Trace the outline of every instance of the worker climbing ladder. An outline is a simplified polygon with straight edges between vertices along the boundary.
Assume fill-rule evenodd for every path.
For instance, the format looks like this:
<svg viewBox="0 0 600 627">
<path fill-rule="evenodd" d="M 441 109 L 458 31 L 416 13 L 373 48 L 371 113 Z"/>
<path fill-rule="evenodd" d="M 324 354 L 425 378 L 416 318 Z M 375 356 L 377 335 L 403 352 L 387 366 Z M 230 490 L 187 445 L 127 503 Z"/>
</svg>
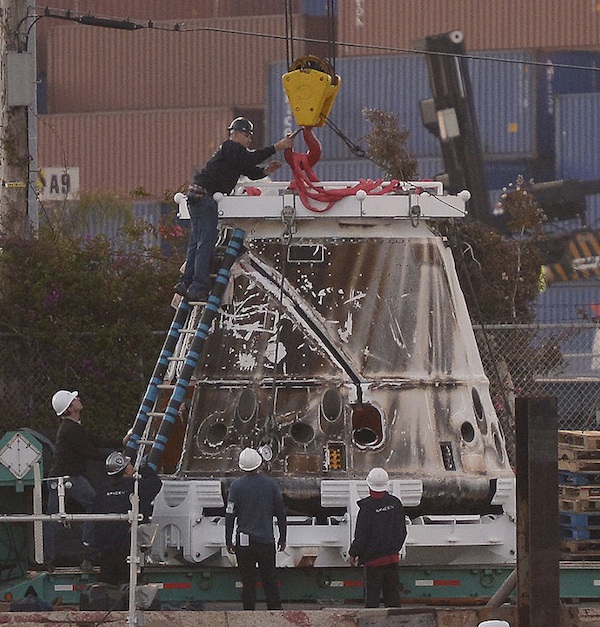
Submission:
<svg viewBox="0 0 600 627">
<path fill-rule="evenodd" d="M 229 281 L 231 267 L 242 251 L 245 232 L 240 229 L 235 229 L 226 248 L 221 265 L 216 275 L 213 288 L 206 303 L 190 303 L 182 299 L 178 306 L 136 417 L 126 444 L 126 454 L 134 458 L 138 453 L 142 436 L 150 418 L 157 417 L 161 420 L 148 456 L 148 464 L 156 470 L 168 441 L 169 435 L 175 422 L 195 369 L 201 356 L 204 344 L 217 313 Z M 156 405 L 161 387 L 172 389 L 170 399 L 164 411 L 157 411 Z M 176 360 L 183 360 L 183 365 L 173 385 L 173 371 L 168 367 Z M 186 340 L 186 335 L 192 336 L 191 342 Z"/>
</svg>

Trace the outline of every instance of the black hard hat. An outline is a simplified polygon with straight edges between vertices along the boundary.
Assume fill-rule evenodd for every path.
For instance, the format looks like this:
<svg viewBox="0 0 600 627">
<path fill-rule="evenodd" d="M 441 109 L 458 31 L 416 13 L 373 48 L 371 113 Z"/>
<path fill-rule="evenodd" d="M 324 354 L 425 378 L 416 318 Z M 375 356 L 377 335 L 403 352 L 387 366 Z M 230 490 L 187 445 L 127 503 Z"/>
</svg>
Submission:
<svg viewBox="0 0 600 627">
<path fill-rule="evenodd" d="M 246 118 L 242 117 L 238 117 L 233 120 L 228 127 L 228 131 L 235 130 L 244 132 L 248 133 L 252 135 L 253 133 L 253 123 Z"/>
</svg>

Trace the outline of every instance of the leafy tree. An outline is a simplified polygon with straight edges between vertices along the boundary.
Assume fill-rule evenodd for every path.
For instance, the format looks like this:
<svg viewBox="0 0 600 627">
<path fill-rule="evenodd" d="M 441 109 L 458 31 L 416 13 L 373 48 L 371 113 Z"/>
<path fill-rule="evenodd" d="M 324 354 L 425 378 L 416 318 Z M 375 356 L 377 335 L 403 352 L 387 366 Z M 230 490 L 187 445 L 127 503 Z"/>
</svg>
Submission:
<svg viewBox="0 0 600 627">
<path fill-rule="evenodd" d="M 543 214 L 533 197 L 528 192 L 524 180 L 520 178 L 514 187 L 510 186 L 502 198 L 502 208 L 506 216 L 506 228 L 504 234 L 486 224 L 467 219 L 451 223 L 441 223 L 435 226 L 447 237 L 456 258 L 459 277 L 473 319 L 478 322 L 530 322 L 533 318 L 533 307 L 537 295 L 542 258 L 539 247 Z M 404 180 L 413 180 L 418 176 L 416 159 L 411 155 L 407 147 L 409 132 L 406 128 L 400 127 L 394 114 L 375 109 L 365 109 L 362 114 L 372 125 L 371 131 L 364 138 L 368 148 L 368 155 L 389 177 Z"/>
<path fill-rule="evenodd" d="M 121 439 L 134 419 L 172 316 L 170 305 L 173 284 L 177 276 L 179 259 L 167 258 L 157 246 L 143 246 L 144 237 L 155 228 L 134 219 L 130 205 L 121 199 L 104 195 L 84 196 L 79 202 L 47 213 L 36 239 L 24 239 L 2 228 L 0 234 L 0 326 L 4 351 L 0 373 L 0 420 L 4 430 L 26 426 L 42 430 L 55 427 L 56 423 L 50 404 L 51 395 L 59 388 L 75 389 L 81 392 L 87 426 L 99 436 L 109 439 Z M 87 234 L 90 217 L 122 222 L 118 237 L 111 241 L 105 236 L 92 237 Z"/>
<path fill-rule="evenodd" d="M 378 109 L 371 109 L 365 108 L 362 114 L 372 126 L 371 132 L 364 136 L 367 147 L 367 153 L 370 159 L 384 171 L 390 178 L 400 180 L 416 180 L 418 176 L 417 161 L 409 152 L 406 144 L 409 136 L 409 131 L 404 127 L 400 127 L 396 116 L 392 113 L 382 111 Z"/>
</svg>

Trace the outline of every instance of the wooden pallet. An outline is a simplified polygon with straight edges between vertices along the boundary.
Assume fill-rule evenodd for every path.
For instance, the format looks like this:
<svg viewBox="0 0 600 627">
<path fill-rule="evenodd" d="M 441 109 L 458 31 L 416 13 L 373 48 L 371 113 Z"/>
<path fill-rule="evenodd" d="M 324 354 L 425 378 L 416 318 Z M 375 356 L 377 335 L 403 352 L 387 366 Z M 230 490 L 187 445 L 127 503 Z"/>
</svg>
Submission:
<svg viewBox="0 0 600 627">
<path fill-rule="evenodd" d="M 600 486 L 600 471 L 592 471 L 576 472 L 559 469 L 558 476 L 558 481 L 559 485 L 576 486 L 582 487 L 583 486 L 591 486 L 596 485 Z"/>
<path fill-rule="evenodd" d="M 589 559 L 593 561 L 600 560 L 600 540 L 561 540 L 561 544 L 560 546 L 562 553 L 561 558 L 566 560 L 573 559 Z"/>
<path fill-rule="evenodd" d="M 559 485 L 559 494 L 560 498 L 569 499 L 581 499 L 588 500 L 598 498 L 600 499 L 600 486 L 588 485 Z"/>
<path fill-rule="evenodd" d="M 600 450 L 592 449 L 594 450 L 586 449 L 582 449 L 563 445 L 559 445 L 558 450 L 558 456 L 559 460 L 600 460 Z"/>
<path fill-rule="evenodd" d="M 586 472 L 595 472 L 600 473 L 600 459 L 558 459 L 558 468 L 561 470 L 577 473 Z"/>
<path fill-rule="evenodd" d="M 600 513 L 600 499 L 584 499 L 580 498 L 574 499 L 567 499 L 559 498 L 559 511 L 567 513 Z"/>
<path fill-rule="evenodd" d="M 558 435 L 558 440 L 559 446 L 564 445 L 576 448 L 588 450 L 600 450 L 600 431 L 577 431 L 559 430 Z"/>
</svg>

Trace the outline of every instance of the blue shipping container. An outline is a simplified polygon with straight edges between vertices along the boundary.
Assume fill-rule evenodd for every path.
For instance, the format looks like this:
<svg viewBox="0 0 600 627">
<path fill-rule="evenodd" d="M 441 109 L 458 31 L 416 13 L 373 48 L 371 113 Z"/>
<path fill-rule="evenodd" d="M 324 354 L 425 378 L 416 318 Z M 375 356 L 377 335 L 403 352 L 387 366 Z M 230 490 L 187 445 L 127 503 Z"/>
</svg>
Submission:
<svg viewBox="0 0 600 627">
<path fill-rule="evenodd" d="M 558 179 L 572 179 L 591 180 L 600 179 L 600 94 L 573 94 L 558 96 L 556 106 L 556 170 Z"/>
<path fill-rule="evenodd" d="M 550 155 L 554 153 L 555 135 L 556 97 L 567 94 L 600 93 L 600 53 L 591 51 L 553 51 L 553 52 L 538 52 L 537 80 L 538 90 L 537 104 L 538 130 L 538 154 L 543 155 Z"/>
<path fill-rule="evenodd" d="M 395 113 L 399 123 L 409 130 L 408 148 L 416 157 L 433 157 L 441 155 L 438 139 L 422 125 L 419 101 L 432 97 L 424 55 L 416 55 L 346 58 L 338 60 L 335 71 L 342 77 L 342 84 L 330 115 L 333 122 L 354 142 L 361 144 L 370 127 L 361 112 L 366 108 L 373 108 Z M 499 63 L 489 53 L 469 62 L 475 107 L 484 153 L 509 155 L 532 156 L 535 151 L 534 101 L 533 79 L 528 65 L 522 64 L 533 57 L 525 53 L 503 53 L 508 62 Z M 268 83 L 268 105 L 269 141 L 274 141 L 296 126 L 281 84 L 281 76 L 288 70 L 285 63 L 271 65 Z M 341 139 L 327 126 L 317 129 L 326 159 L 347 159 L 351 152 Z"/>
<path fill-rule="evenodd" d="M 585 51 L 553 52 L 527 51 L 496 51 L 483 53 L 474 53 L 468 64 L 473 93 L 474 106 L 484 155 L 501 156 L 512 159 L 541 157 L 553 159 L 554 150 L 555 99 L 557 95 L 600 91 L 600 53 Z M 353 142 L 362 143 L 362 138 L 371 128 L 362 115 L 363 108 L 376 108 L 395 113 L 400 124 L 409 129 L 408 147 L 416 157 L 433 157 L 441 155 L 438 140 L 423 127 L 418 102 L 431 96 L 425 56 L 418 54 L 394 56 L 343 58 L 338 60 L 335 71 L 342 77 L 342 85 L 330 115 L 331 119 Z M 268 83 L 268 112 L 271 142 L 281 137 L 281 133 L 295 126 L 281 83 L 281 75 L 287 71 L 286 63 L 271 65 Z M 326 159 L 346 159 L 351 154 L 347 146 L 328 127 L 318 128 Z"/>
<path fill-rule="evenodd" d="M 536 305 L 536 318 L 539 323 L 581 322 L 585 317 L 590 318 L 594 316 L 593 305 L 600 305 L 600 280 L 595 279 L 566 282 L 560 282 L 549 284 L 545 291 L 539 294 Z"/>
<path fill-rule="evenodd" d="M 404 55 L 391 57 L 368 57 L 339 59 L 336 64 L 336 71 L 342 78 L 341 87 L 329 117 L 351 141 L 364 147 L 363 137 L 371 130 L 371 126 L 365 119 L 362 112 L 366 108 L 375 108 L 396 114 L 399 124 L 409 129 L 408 149 L 417 156 L 440 156 L 439 141 L 423 127 L 420 114 L 419 101 L 431 97 L 425 59 L 417 55 Z M 271 65 L 268 83 L 268 99 L 267 110 L 269 129 L 269 140 L 274 141 L 296 126 L 281 83 L 281 76 L 288 70 L 285 63 Z M 349 159 L 352 154 L 347 145 L 328 126 L 316 128 L 315 133 L 323 144 L 323 159 Z"/>
</svg>

